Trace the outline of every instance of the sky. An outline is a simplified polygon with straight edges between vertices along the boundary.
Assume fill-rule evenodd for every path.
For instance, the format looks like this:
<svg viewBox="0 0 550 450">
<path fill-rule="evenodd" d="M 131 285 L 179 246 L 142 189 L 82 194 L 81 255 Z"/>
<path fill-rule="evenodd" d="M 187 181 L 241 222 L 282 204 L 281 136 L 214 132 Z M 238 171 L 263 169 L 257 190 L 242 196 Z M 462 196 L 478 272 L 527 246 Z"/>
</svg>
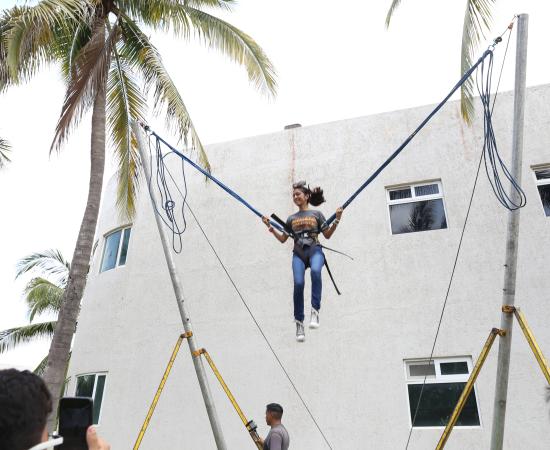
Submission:
<svg viewBox="0 0 550 450">
<path fill-rule="evenodd" d="M 282 130 L 286 124 L 299 123 L 305 126 L 439 102 L 460 77 L 460 49 L 465 0 L 403 0 L 388 31 L 383 24 L 391 0 L 364 2 L 353 0 L 239 0 L 231 13 L 216 14 L 253 37 L 267 53 L 277 71 L 278 91 L 275 98 L 267 98 L 248 83 L 246 72 L 223 56 L 195 42 L 186 42 L 169 35 L 150 34 L 186 104 L 203 143 L 218 143 Z M 64 87 L 56 67 L 45 69 L 30 82 L 0 95 L 0 135 L 12 143 L 12 163 L 0 172 L 0 330 L 29 323 L 21 291 L 30 278 L 15 279 L 16 261 L 29 253 L 53 248 L 61 251 L 67 259 L 71 258 L 85 205 L 88 184 L 90 116 L 85 116 L 60 153 L 48 154 L 64 94 Z M 527 86 L 550 83 L 550 64 L 548 60 L 550 4 L 539 0 L 498 0 L 494 9 L 492 29 L 479 50 L 479 55 L 495 37 L 503 32 L 516 13 L 530 14 L 527 74 Z M 0 354 L 0 367 L 13 366 L 32 369 L 48 353 L 49 341 L 43 341 Z M 513 89 L 515 33 L 503 73 L 500 91 Z M 495 67 L 500 67 L 504 47 L 502 43 L 495 53 Z M 106 180 L 114 173 L 112 158 L 107 155 Z M 0 10 L 24 2 L 0 0 Z"/>
</svg>

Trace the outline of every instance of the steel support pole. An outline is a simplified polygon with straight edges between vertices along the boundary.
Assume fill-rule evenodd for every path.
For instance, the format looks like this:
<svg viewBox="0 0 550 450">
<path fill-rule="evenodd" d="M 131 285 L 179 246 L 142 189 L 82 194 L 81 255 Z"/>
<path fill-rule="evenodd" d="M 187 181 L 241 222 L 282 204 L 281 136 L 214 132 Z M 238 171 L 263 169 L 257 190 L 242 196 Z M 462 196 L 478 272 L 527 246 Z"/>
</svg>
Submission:
<svg viewBox="0 0 550 450">
<path fill-rule="evenodd" d="M 523 141 L 526 71 L 528 24 L 528 14 L 522 14 L 518 16 L 514 100 L 514 114 L 512 148 L 512 163 L 511 174 L 520 184 L 521 180 Z M 512 334 L 513 316 L 502 312 L 500 328 L 506 331 L 506 335 L 499 340 L 499 346 L 491 441 L 490 450 L 502 450 L 503 446 L 510 358 Z M 514 211 L 510 211 L 508 217 L 505 267 L 504 276 L 503 305 L 513 306 L 515 301 L 517 256 L 520 215 L 520 209 Z M 512 187 L 510 197 L 514 203 L 519 204 L 519 195 Z"/>
<path fill-rule="evenodd" d="M 194 336 L 191 334 L 187 340 L 198 380 L 214 437 L 218 450 L 225 450 L 227 449 L 215 407 L 210 390 L 204 367 L 201 358 L 193 356 L 198 349 L 196 345 Z M 183 326 L 186 333 L 192 333 L 190 318 L 185 308 L 182 284 L 179 278 L 168 241 L 164 225 L 159 215 L 154 212 L 155 219 L 161 240 L 164 253 Z M 143 132 L 138 123 L 132 122 L 132 129 L 137 140 L 139 152 L 146 180 L 149 180 L 151 176 L 151 168 L 149 164 L 149 155 L 146 153 Z M 153 192 L 149 190 L 150 197 L 153 204 L 153 211 L 155 201 Z"/>
</svg>

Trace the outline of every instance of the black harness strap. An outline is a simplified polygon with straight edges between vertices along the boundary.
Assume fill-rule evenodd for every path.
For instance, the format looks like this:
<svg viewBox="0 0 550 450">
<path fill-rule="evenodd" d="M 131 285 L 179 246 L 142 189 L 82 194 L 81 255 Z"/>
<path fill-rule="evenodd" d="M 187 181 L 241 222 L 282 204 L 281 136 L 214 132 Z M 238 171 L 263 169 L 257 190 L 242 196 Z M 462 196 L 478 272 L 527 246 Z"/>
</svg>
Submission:
<svg viewBox="0 0 550 450">
<path fill-rule="evenodd" d="M 296 243 L 296 235 L 290 227 L 275 214 L 272 214 L 271 217 L 284 228 L 285 232 L 294 239 L 295 239 L 295 243 L 293 251 L 304 263 L 307 269 L 309 266 L 309 257 L 301 246 Z M 324 264 L 335 289 L 338 295 L 341 295 L 328 264 L 327 259 L 325 254 L 324 256 Z M 317 245 L 324 249 L 338 253 L 348 257 L 348 258 L 353 259 L 350 256 L 336 250 L 329 248 L 317 243 Z"/>
</svg>

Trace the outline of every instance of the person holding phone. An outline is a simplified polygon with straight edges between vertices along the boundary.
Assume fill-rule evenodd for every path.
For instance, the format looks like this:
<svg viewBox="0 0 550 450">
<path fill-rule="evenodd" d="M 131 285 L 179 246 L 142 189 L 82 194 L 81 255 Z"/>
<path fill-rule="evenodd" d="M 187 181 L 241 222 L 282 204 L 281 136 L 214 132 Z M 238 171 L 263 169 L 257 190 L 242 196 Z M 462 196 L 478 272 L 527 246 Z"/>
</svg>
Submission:
<svg viewBox="0 0 550 450">
<path fill-rule="evenodd" d="M 43 380 L 38 376 L 28 371 L 21 371 L 14 369 L 0 370 L 0 437 L 0 450 L 45 450 L 61 443 L 61 438 L 49 439 L 46 427 L 47 418 L 52 411 L 52 403 L 51 396 Z M 94 427 L 88 427 L 86 434 L 86 439 L 88 450 L 110 450 L 110 446 L 102 439 L 98 435 Z"/>
<path fill-rule="evenodd" d="M 309 266 L 311 273 L 311 318 L 309 327 L 313 329 L 320 327 L 320 315 L 322 287 L 321 271 L 325 262 L 325 258 L 318 237 L 321 232 L 326 239 L 330 239 L 339 224 L 343 211 L 342 207 L 336 210 L 336 219 L 329 227 L 323 214 L 318 210 L 310 209 L 309 205 L 317 206 L 325 202 L 323 191 L 320 187 L 310 188 L 304 180 L 293 184 L 293 202 L 298 208 L 297 212 L 288 217 L 285 229 L 292 232 L 294 243 L 292 265 L 294 284 L 293 300 L 294 304 L 294 317 L 296 325 L 296 341 L 301 342 L 305 341 L 304 318 L 304 299 L 305 271 Z M 289 234 L 279 232 L 271 226 L 268 218 L 262 217 L 263 222 L 278 241 L 284 243 L 288 240 Z"/>
</svg>

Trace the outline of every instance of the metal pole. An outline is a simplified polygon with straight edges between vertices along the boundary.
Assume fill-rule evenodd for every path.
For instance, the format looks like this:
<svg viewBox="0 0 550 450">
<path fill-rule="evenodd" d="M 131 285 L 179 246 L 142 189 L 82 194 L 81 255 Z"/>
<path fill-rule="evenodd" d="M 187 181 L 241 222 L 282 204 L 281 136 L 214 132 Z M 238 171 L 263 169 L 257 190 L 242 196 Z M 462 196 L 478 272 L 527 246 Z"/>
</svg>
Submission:
<svg viewBox="0 0 550 450">
<path fill-rule="evenodd" d="M 514 113 L 512 155 L 512 175 L 520 184 L 521 180 L 525 95 L 528 22 L 528 14 L 520 14 L 518 18 L 514 99 Z M 502 450 L 503 446 L 510 358 L 513 318 L 512 314 L 502 313 L 500 328 L 506 331 L 506 335 L 499 340 L 499 347 L 491 442 L 490 450 Z M 519 209 L 514 211 L 510 211 L 508 216 L 503 298 L 503 305 L 513 306 L 515 299 L 517 258 L 520 212 Z M 511 197 L 513 202 L 519 203 L 519 195 L 511 188 Z"/>
<path fill-rule="evenodd" d="M 218 450 L 225 450 L 227 449 L 210 390 L 204 367 L 201 358 L 193 356 L 196 352 L 197 348 L 194 337 L 192 334 L 190 318 L 185 308 L 183 291 L 181 282 L 179 278 L 168 242 L 168 239 L 161 219 L 157 213 L 154 214 L 161 240 L 166 261 L 169 271 L 183 326 L 186 333 L 191 333 L 187 340 L 202 394 L 214 437 Z M 149 180 L 151 176 L 151 169 L 149 165 L 149 157 L 146 152 L 142 131 L 137 123 L 133 121 L 132 128 L 135 136 L 137 140 L 140 156 L 146 179 Z M 154 202 L 154 197 L 153 192 L 149 190 L 152 204 Z"/>
</svg>

